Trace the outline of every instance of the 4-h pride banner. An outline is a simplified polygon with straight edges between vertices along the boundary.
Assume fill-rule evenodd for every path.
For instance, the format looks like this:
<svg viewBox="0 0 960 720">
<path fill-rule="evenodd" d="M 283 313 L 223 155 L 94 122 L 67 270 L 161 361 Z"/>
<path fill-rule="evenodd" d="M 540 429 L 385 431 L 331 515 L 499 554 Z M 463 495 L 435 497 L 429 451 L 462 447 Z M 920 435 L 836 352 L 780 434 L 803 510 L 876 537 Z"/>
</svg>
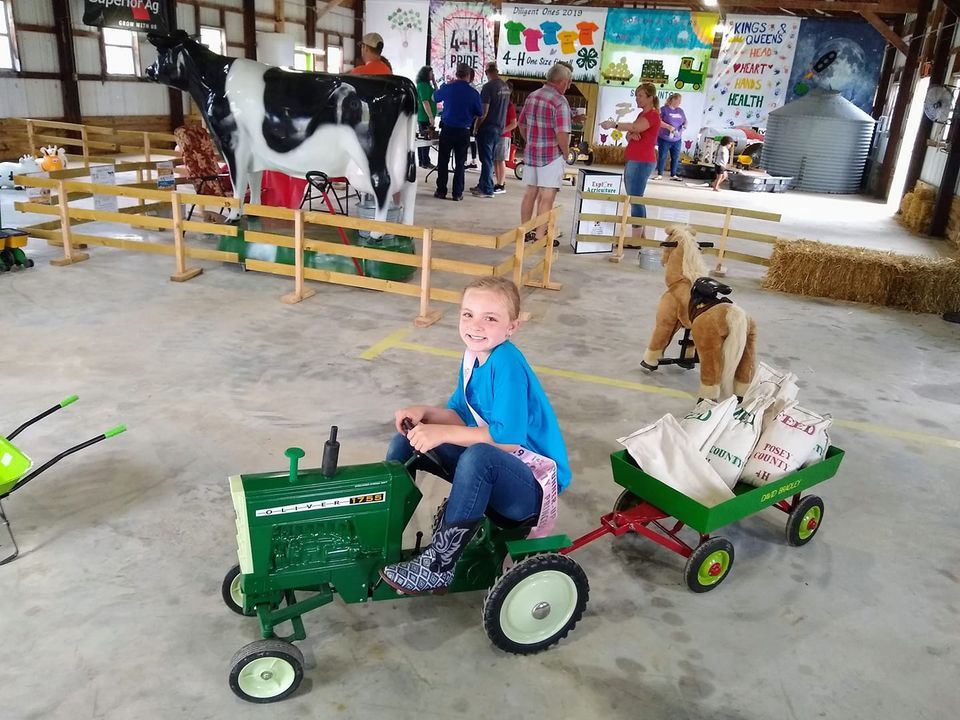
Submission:
<svg viewBox="0 0 960 720">
<path fill-rule="evenodd" d="M 483 70 L 486 62 L 495 60 L 493 6 L 478 2 L 447 2 L 443 0 L 432 0 L 430 9 L 431 35 L 431 62 L 436 80 L 439 84 L 454 79 L 457 63 L 466 63 L 477 71 L 476 83 L 484 83 Z"/>
<path fill-rule="evenodd" d="M 695 141 L 700 128 L 704 102 L 704 87 L 708 73 L 711 52 L 719 18 L 716 13 L 657 10 L 610 9 L 607 16 L 600 72 L 600 90 L 596 124 L 608 119 L 632 121 L 639 112 L 635 105 L 633 93 L 638 84 L 649 82 L 655 85 L 661 105 L 675 92 L 681 94 L 681 106 L 687 118 L 687 128 L 683 134 L 685 148 Z M 626 145 L 626 140 L 618 131 L 608 132 L 597 127 L 594 136 L 601 145 Z"/>
<path fill-rule="evenodd" d="M 706 107 L 702 125 L 718 129 L 741 125 L 765 126 L 768 113 L 783 105 L 787 99 L 790 71 L 793 64 L 801 21 L 800 17 L 730 15 L 723 35 L 720 52 L 714 67 L 714 76 L 707 91 Z"/>
<path fill-rule="evenodd" d="M 550 67 L 560 60 L 569 62 L 573 67 L 575 80 L 597 82 L 600 68 L 600 53 L 603 41 L 607 12 L 606 8 L 588 8 L 556 6 L 503 4 L 498 47 L 499 51 L 498 63 L 501 73 L 512 76 L 543 78 Z"/>
<path fill-rule="evenodd" d="M 384 55 L 390 60 L 395 74 L 404 76 L 414 80 L 426 57 L 426 42 L 429 7 L 428 0 L 366 0 L 366 7 L 364 15 L 364 33 L 375 32 L 380 34 L 384 41 Z"/>
</svg>

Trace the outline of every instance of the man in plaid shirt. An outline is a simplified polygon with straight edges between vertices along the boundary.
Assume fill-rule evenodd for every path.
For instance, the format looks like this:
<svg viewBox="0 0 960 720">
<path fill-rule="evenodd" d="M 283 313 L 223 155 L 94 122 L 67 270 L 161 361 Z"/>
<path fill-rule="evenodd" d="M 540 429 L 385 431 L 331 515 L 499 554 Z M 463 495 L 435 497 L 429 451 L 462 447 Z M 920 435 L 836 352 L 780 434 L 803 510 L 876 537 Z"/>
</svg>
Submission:
<svg viewBox="0 0 960 720">
<path fill-rule="evenodd" d="M 544 86 L 528 96 L 518 119 L 518 128 L 525 141 L 523 181 L 527 187 L 521 206 L 521 222 L 525 223 L 535 216 L 548 211 L 553 207 L 557 193 L 562 183 L 569 147 L 571 127 L 571 112 L 569 104 L 564 95 L 572 83 L 572 68 L 568 63 L 558 62 L 548 71 Z M 537 240 L 547 230 L 545 225 L 527 233 L 527 241 Z M 554 246 L 559 244 L 555 239 Z"/>
</svg>

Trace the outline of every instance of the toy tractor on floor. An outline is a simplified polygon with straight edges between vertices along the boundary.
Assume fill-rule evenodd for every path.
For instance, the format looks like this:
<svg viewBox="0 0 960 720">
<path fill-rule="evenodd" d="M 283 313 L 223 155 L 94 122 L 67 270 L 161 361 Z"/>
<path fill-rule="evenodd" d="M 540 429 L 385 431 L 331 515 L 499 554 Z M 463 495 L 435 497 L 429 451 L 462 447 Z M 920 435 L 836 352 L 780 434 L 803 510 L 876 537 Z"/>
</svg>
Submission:
<svg viewBox="0 0 960 720">
<path fill-rule="evenodd" d="M 237 651 L 230 664 L 229 684 L 234 693 L 246 701 L 264 703 L 282 700 L 296 691 L 303 677 L 303 656 L 293 642 L 306 638 L 302 614 L 331 602 L 336 594 L 347 604 L 404 598 L 380 579 L 379 569 L 420 552 L 420 533 L 414 550 L 401 549 L 402 534 L 422 496 L 413 479 L 417 455 L 407 465 L 386 461 L 338 468 L 339 445 L 334 427 L 325 445 L 321 469 L 298 469 L 304 450 L 288 448 L 289 471 L 230 477 L 230 487 L 235 510 L 239 564 L 229 570 L 222 583 L 222 597 L 228 607 L 239 614 L 257 617 L 262 638 Z M 449 593 L 489 589 L 483 608 L 483 625 L 492 643 L 510 653 L 527 654 L 544 650 L 566 636 L 583 614 L 589 595 L 587 576 L 575 561 L 556 552 L 572 543 L 566 535 L 524 540 L 530 527 L 486 519 L 458 562 Z M 290 620 L 293 634 L 278 638 L 275 628 Z M 504 571 L 507 557 L 515 564 Z"/>
</svg>

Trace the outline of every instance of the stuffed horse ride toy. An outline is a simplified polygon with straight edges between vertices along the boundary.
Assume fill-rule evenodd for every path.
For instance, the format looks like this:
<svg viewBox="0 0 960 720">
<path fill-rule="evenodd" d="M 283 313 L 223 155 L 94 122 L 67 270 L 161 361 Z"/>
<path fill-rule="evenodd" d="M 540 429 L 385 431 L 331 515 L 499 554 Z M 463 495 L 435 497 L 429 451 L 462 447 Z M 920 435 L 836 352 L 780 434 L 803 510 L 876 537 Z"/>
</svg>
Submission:
<svg viewBox="0 0 960 720">
<path fill-rule="evenodd" d="M 717 298 L 718 294 L 728 294 L 731 290 L 710 278 L 693 231 L 687 228 L 671 228 L 662 255 L 662 264 L 666 267 L 665 278 L 667 289 L 660 299 L 656 316 L 656 325 L 641 364 L 646 369 L 652 371 L 658 368 L 664 351 L 681 326 L 690 330 L 700 361 L 700 397 L 714 400 L 734 394 L 742 396 L 752 381 L 756 366 L 755 345 L 756 325 L 744 310 L 725 298 Z M 692 361 L 692 351 L 685 346 L 681 352 Z"/>
</svg>

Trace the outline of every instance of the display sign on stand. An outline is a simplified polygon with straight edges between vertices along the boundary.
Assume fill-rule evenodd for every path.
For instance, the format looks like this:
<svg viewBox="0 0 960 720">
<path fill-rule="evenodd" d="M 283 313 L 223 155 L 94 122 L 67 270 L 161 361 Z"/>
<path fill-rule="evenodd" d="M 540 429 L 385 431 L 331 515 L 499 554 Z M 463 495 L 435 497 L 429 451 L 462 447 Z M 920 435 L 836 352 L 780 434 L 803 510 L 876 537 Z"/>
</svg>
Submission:
<svg viewBox="0 0 960 720">
<path fill-rule="evenodd" d="M 176 188 L 176 179 L 174 169 L 173 161 L 162 161 L 157 163 L 157 186 L 160 190 Z"/>
<path fill-rule="evenodd" d="M 589 220 L 581 220 L 581 215 L 588 214 L 620 215 L 622 204 L 617 202 L 583 198 L 582 194 L 586 192 L 616 195 L 623 193 L 623 172 L 604 171 L 591 169 L 580 169 L 577 182 L 577 197 L 571 239 L 571 246 L 577 254 L 588 253 L 611 252 L 616 241 L 617 233 L 617 224 L 613 222 L 605 222 Z M 610 241 L 597 239 L 609 235 Z"/>
<path fill-rule="evenodd" d="M 115 185 L 115 168 L 111 165 L 101 165 L 90 167 L 90 176 L 93 184 L 100 185 Z M 94 209 L 98 211 L 109 212 L 117 212 L 119 208 L 118 205 L 118 196 L 110 194 L 94 194 Z"/>
<path fill-rule="evenodd" d="M 40 204 L 51 204 L 52 200 L 52 189 L 49 187 L 42 187 L 26 186 L 26 195 L 28 202 Z M 50 174 L 47 172 L 24 173 L 24 176 L 48 179 Z"/>
</svg>

